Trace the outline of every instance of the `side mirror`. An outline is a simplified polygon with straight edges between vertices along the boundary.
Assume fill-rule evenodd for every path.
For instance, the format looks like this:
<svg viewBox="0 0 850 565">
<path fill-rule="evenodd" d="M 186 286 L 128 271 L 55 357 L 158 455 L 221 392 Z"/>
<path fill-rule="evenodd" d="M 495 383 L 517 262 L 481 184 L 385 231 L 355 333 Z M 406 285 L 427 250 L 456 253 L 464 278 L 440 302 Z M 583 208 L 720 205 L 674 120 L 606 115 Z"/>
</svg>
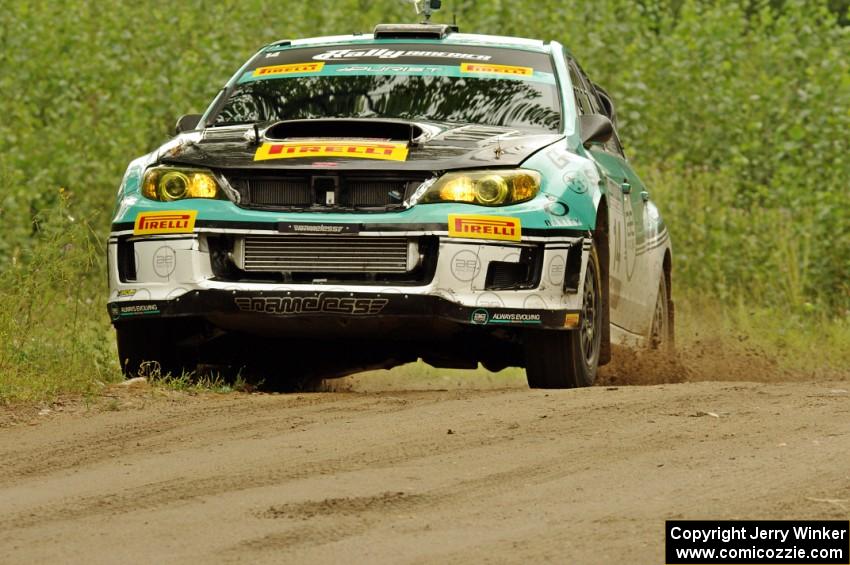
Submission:
<svg viewBox="0 0 850 565">
<path fill-rule="evenodd" d="M 202 117 L 202 114 L 188 114 L 180 117 L 177 122 L 175 128 L 175 134 L 178 134 L 197 129 L 197 127 Z"/>
<path fill-rule="evenodd" d="M 586 148 L 595 143 L 604 143 L 610 140 L 614 132 L 613 124 L 609 118 L 600 114 L 594 114 L 592 115 L 582 115 L 579 119 L 580 130 L 582 143 Z"/>
<path fill-rule="evenodd" d="M 606 90 L 594 83 L 593 85 L 597 93 L 603 108 L 604 113 L 612 122 L 616 126 L 617 122 L 616 109 L 613 100 Z"/>
</svg>

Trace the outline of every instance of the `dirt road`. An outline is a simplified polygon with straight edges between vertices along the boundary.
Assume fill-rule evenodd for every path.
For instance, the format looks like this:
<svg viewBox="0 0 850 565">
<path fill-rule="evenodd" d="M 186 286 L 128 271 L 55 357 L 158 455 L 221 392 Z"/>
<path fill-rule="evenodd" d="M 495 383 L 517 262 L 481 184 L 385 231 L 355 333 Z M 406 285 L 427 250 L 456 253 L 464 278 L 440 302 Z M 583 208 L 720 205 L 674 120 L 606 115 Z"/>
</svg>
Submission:
<svg viewBox="0 0 850 565">
<path fill-rule="evenodd" d="M 847 518 L 850 510 L 850 395 L 847 382 L 774 384 L 696 383 L 547 392 L 522 389 L 357 392 L 280 395 L 246 394 L 192 396 L 139 391 L 122 395 L 109 410 L 52 412 L 0 428 L 0 563 L 60 562 L 456 562 L 662 563 L 664 519 L 673 518 Z"/>
</svg>

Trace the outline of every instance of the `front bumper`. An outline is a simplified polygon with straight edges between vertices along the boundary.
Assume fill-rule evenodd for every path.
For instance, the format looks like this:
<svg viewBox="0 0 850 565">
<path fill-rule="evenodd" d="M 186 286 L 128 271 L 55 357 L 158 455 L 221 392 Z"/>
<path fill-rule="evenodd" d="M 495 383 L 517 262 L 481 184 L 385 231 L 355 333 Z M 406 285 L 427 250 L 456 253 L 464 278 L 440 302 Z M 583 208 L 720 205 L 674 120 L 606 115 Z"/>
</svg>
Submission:
<svg viewBox="0 0 850 565">
<path fill-rule="evenodd" d="M 131 232 L 113 232 L 108 244 L 110 298 L 107 311 L 115 324 L 137 318 L 190 316 L 204 318 L 221 328 L 272 334 L 277 329 L 287 329 L 292 333 L 332 322 L 380 332 L 382 319 L 403 324 L 425 320 L 491 328 L 524 327 L 544 329 L 571 329 L 579 325 L 581 279 L 569 280 L 571 267 L 582 277 L 592 242 L 582 235 L 524 236 L 520 242 L 469 240 L 448 236 L 448 231 L 392 231 L 385 235 L 414 237 L 431 236 L 439 239 L 433 277 L 421 284 L 405 285 L 322 282 L 282 283 L 224 280 L 214 273 L 208 239 L 226 233 L 235 237 L 277 232 L 220 228 L 200 228 L 190 234 L 162 236 L 133 236 Z M 487 275 L 491 263 L 517 261 L 523 247 L 535 246 L 542 255 L 535 287 L 518 290 L 495 290 L 488 288 Z M 132 261 L 133 280 L 122 275 L 119 263 Z M 124 245 L 123 258 L 119 252 L 119 244 Z M 381 233 L 363 234 L 381 238 Z M 127 259 L 127 244 L 133 252 Z"/>
</svg>

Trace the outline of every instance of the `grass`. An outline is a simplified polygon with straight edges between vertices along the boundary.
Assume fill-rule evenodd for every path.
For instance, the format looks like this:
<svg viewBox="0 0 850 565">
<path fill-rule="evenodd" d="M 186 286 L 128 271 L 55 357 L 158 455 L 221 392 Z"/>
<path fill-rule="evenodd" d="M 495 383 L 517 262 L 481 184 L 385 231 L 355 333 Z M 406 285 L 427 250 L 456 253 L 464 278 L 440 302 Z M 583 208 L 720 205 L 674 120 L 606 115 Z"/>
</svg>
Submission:
<svg viewBox="0 0 850 565">
<path fill-rule="evenodd" d="M 148 382 L 152 385 L 174 391 L 191 393 L 210 392 L 224 394 L 234 392 L 246 392 L 252 390 L 255 386 L 246 382 L 241 376 L 232 381 L 217 375 L 206 375 L 199 377 L 190 373 L 183 373 L 178 376 L 168 374 L 163 376 L 156 373 L 148 378 Z"/>
<path fill-rule="evenodd" d="M 685 347 L 707 342 L 714 342 L 720 347 L 738 353 L 756 352 L 774 359 L 778 369 L 801 376 L 836 375 L 850 376 L 850 312 L 840 317 L 829 317 L 814 309 L 774 308 L 748 304 L 742 301 L 720 306 L 716 300 L 701 297 L 687 299 L 677 304 L 679 343 Z"/>
</svg>

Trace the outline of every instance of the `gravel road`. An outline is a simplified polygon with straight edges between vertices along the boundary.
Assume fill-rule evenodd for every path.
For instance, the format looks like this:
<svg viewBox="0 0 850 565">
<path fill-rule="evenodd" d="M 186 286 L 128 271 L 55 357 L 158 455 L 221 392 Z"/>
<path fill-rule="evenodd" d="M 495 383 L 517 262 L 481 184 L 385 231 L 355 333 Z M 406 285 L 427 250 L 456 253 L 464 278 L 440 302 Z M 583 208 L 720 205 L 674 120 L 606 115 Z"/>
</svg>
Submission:
<svg viewBox="0 0 850 565">
<path fill-rule="evenodd" d="M 72 406 L 29 415 L 7 413 L 0 421 L 0 563 L 107 562 L 404 562 L 466 563 L 477 562 L 662 563 L 664 519 L 848 518 L 850 511 L 850 397 L 847 382 L 750 383 L 706 382 L 645 386 L 598 387 L 574 391 L 532 391 L 522 388 L 272 394 L 187 394 L 118 386 L 113 401 L 92 410 Z"/>
</svg>

